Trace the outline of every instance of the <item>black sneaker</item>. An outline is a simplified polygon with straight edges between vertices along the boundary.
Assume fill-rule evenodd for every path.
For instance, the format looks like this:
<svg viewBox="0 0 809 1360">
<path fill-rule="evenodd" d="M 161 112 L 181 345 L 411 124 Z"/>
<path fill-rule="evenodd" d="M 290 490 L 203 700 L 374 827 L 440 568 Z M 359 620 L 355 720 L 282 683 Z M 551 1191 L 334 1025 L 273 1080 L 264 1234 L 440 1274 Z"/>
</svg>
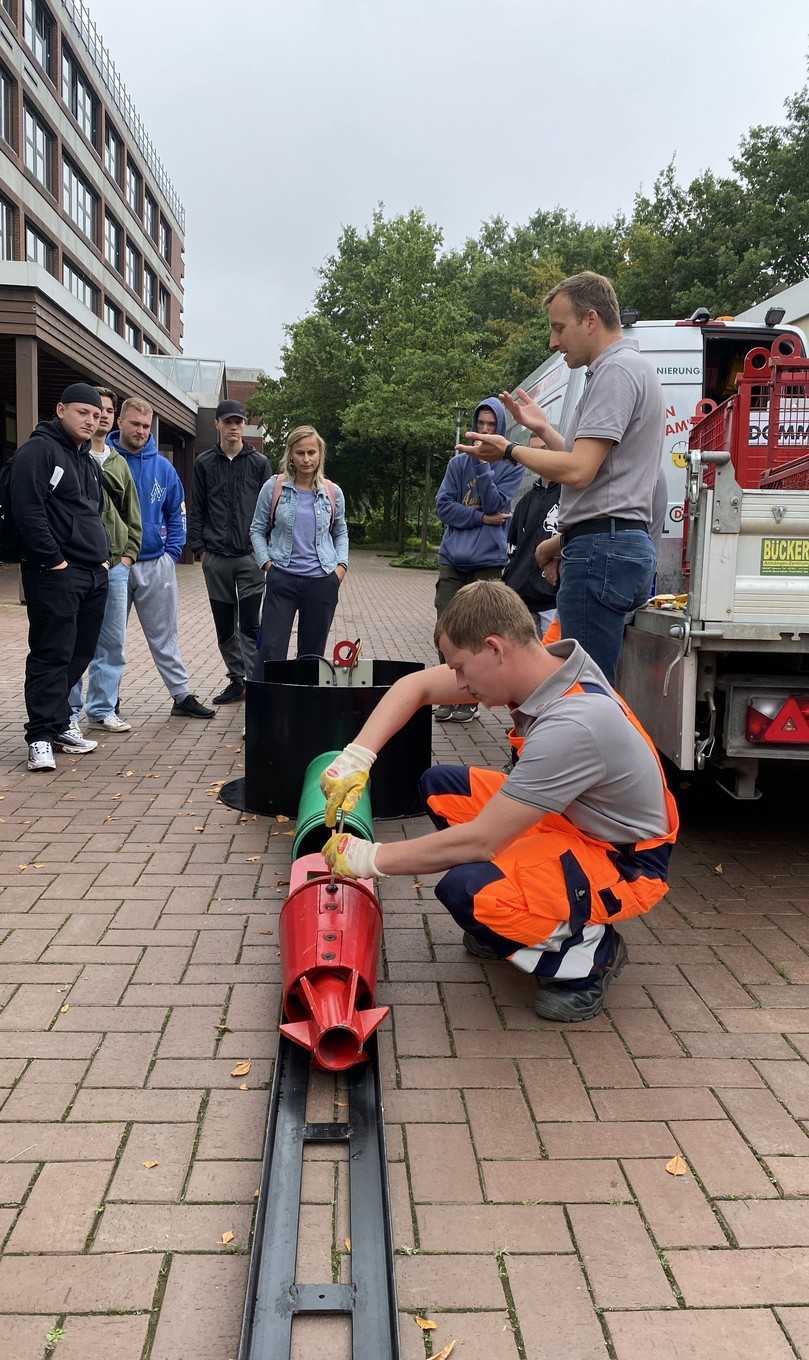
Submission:
<svg viewBox="0 0 809 1360">
<path fill-rule="evenodd" d="M 455 723 L 466 723 L 477 719 L 479 714 L 478 705 L 456 705 L 453 709 L 451 716 L 449 720 Z"/>
<path fill-rule="evenodd" d="M 622 937 L 617 935 L 617 942 L 613 958 L 598 977 L 593 978 L 589 986 L 579 989 L 551 980 L 538 980 L 535 1002 L 535 1013 L 541 1018 L 561 1023 L 575 1023 L 591 1019 L 600 1014 L 603 1008 L 606 990 L 610 982 L 619 975 L 627 961 L 627 948 Z"/>
<path fill-rule="evenodd" d="M 469 932 L 463 932 L 463 944 L 466 951 L 475 957 L 480 959 L 491 960 L 500 960 L 501 956 L 491 947 L 479 941 Z"/>
<path fill-rule="evenodd" d="M 192 694 L 188 694 L 183 699 L 175 698 L 171 711 L 171 716 L 187 717 L 201 719 L 209 719 L 215 716 L 215 710 L 207 708 Z"/>
<path fill-rule="evenodd" d="M 436 722 L 444 722 L 449 720 L 452 716 L 454 709 L 454 705 L 445 704 L 437 707 L 433 710 L 433 716 Z"/>
<path fill-rule="evenodd" d="M 236 703 L 242 701 L 245 695 L 245 687 L 243 681 L 231 680 L 225 688 L 218 694 L 214 696 L 212 701 L 215 705 Z"/>
</svg>

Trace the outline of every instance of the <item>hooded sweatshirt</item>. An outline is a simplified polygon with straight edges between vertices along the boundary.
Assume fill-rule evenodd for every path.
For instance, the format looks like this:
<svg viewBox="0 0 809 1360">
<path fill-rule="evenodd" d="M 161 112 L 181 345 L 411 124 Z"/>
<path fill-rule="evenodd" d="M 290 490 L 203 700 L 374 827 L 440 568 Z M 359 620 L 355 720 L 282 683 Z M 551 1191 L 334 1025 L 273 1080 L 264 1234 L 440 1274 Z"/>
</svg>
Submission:
<svg viewBox="0 0 809 1360">
<path fill-rule="evenodd" d="M 100 472 L 89 454 L 89 442 L 77 446 L 58 419 L 39 422 L 30 438 L 15 453 L 11 481 L 12 516 L 18 533 L 23 562 L 45 569 L 56 567 L 64 561 L 81 566 L 96 567 L 109 560 L 110 544 L 101 516 L 103 497 Z"/>
<path fill-rule="evenodd" d="M 502 567 L 507 558 L 507 521 L 500 525 L 483 524 L 483 516 L 509 510 L 522 482 L 524 469 L 504 460 L 491 464 L 467 454 L 456 454 L 450 460 L 436 499 L 436 512 L 445 527 L 438 559 L 465 573 L 486 567 Z M 506 435 L 506 411 L 497 397 L 488 397 L 476 407 L 473 420 L 475 424 L 483 406 L 494 412 L 497 424 L 496 434 Z"/>
<path fill-rule="evenodd" d="M 141 452 L 134 453 L 120 445 L 120 431 L 113 431 L 106 441 L 124 458 L 133 476 L 140 504 L 143 532 L 142 544 L 138 557 L 139 562 L 157 559 L 167 552 L 176 562 L 180 558 L 186 539 L 186 511 L 183 486 L 178 474 L 169 460 L 159 453 L 156 443 L 152 434 Z"/>
</svg>

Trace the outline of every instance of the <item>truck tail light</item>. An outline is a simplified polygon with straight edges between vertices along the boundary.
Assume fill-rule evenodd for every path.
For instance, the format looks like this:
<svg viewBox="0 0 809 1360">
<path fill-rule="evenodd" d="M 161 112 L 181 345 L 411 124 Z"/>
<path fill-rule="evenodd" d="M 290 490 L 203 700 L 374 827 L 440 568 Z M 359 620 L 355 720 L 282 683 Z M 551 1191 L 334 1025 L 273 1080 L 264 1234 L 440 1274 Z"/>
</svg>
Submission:
<svg viewBox="0 0 809 1360">
<path fill-rule="evenodd" d="M 783 702 L 780 697 L 774 698 L 756 696 L 748 704 L 746 720 L 746 735 L 748 742 L 755 744 L 790 745 L 809 745 L 809 694 L 789 695 Z"/>
</svg>

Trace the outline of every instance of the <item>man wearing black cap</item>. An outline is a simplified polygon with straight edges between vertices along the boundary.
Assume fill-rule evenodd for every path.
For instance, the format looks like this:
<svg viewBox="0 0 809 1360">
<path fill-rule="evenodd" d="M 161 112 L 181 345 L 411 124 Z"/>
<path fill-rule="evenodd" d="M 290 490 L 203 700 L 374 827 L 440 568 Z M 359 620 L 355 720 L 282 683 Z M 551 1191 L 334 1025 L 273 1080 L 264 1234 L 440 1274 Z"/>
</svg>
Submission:
<svg viewBox="0 0 809 1360">
<path fill-rule="evenodd" d="M 99 422 L 102 404 L 98 389 L 86 383 L 73 383 L 64 390 L 53 421 L 42 421 L 15 454 L 11 484 L 12 514 L 21 549 L 22 575 L 29 622 L 29 653 L 26 663 L 25 698 L 28 720 L 25 728 L 29 770 L 55 770 L 54 749 L 75 755 L 94 750 L 97 744 L 71 729 L 68 693 L 94 656 L 107 598 L 110 542 L 101 518 L 103 499 L 101 476 L 88 451 Z"/>
<path fill-rule="evenodd" d="M 245 676 L 253 673 L 264 576 L 254 560 L 249 531 L 259 491 L 273 471 L 267 458 L 244 444 L 245 408 L 236 400 L 222 400 L 216 408 L 217 445 L 201 454 L 194 464 L 188 542 L 195 554 L 200 555 L 220 650 L 227 669 L 228 685 L 212 699 L 215 704 L 235 703 L 244 697 Z"/>
</svg>

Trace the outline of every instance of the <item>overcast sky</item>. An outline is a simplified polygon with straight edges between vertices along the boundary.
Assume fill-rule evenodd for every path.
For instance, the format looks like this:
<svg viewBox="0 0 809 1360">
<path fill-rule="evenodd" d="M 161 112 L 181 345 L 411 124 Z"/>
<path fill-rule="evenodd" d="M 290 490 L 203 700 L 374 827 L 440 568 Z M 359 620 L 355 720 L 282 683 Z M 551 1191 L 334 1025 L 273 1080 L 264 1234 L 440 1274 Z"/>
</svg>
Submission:
<svg viewBox="0 0 809 1360">
<path fill-rule="evenodd" d="M 334 248 L 342 224 L 366 225 L 378 200 L 393 214 L 419 206 L 443 228 L 447 245 L 458 245 L 497 212 L 515 223 L 556 204 L 598 221 L 630 208 L 635 194 L 675 155 L 683 180 L 708 167 L 723 173 L 742 133 L 754 123 L 782 121 L 784 98 L 804 83 L 809 42 L 809 8 L 805 0 L 580 0 L 577 5 L 531 0 L 194 0 L 89 0 L 91 11 L 187 209 L 185 353 L 225 359 L 230 364 L 276 369 L 284 324 L 306 314 L 315 288 L 317 267 Z"/>
</svg>

